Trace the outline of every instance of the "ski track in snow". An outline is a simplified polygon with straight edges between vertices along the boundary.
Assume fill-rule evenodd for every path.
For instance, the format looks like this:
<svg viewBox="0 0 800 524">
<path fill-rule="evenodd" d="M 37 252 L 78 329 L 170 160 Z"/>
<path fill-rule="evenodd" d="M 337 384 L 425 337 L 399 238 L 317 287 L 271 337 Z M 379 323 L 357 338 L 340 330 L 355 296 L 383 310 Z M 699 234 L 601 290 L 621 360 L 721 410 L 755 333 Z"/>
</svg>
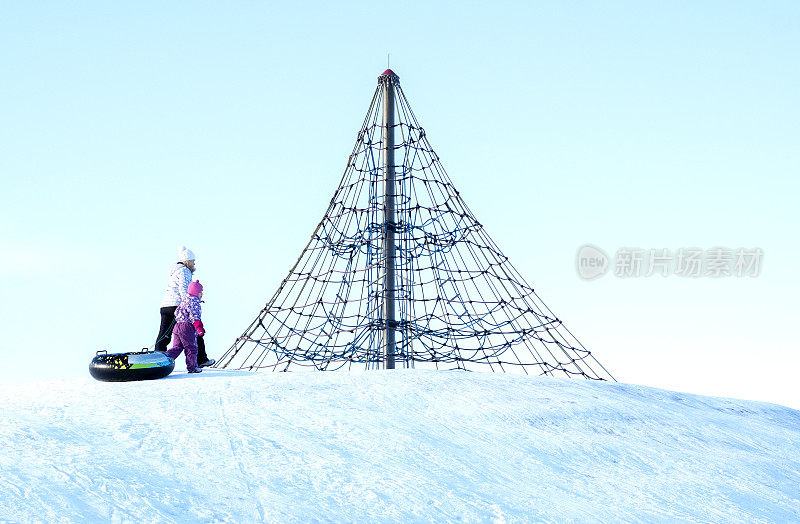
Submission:
<svg viewBox="0 0 800 524">
<path fill-rule="evenodd" d="M 23 522 L 98 521 L 189 522 L 227 521 L 312 522 L 345 521 L 473 522 L 588 521 L 659 522 L 663 521 L 764 522 L 800 521 L 800 411 L 765 403 L 705 397 L 630 385 L 493 374 L 399 370 L 393 372 L 272 374 L 207 370 L 198 376 L 176 373 L 164 380 L 133 383 L 103 383 L 88 379 L 1 387 L 0 394 L 4 414 L 0 426 L 0 521 Z"/>
</svg>

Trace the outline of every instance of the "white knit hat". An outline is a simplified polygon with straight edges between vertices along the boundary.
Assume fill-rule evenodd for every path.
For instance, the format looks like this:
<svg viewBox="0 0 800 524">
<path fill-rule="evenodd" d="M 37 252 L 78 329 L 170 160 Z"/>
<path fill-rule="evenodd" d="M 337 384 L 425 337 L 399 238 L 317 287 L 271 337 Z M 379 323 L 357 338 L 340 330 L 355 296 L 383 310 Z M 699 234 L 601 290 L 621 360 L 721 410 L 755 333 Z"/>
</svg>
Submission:
<svg viewBox="0 0 800 524">
<path fill-rule="evenodd" d="M 178 250 L 178 261 L 194 261 L 195 257 L 194 253 L 185 246 L 181 246 Z"/>
</svg>

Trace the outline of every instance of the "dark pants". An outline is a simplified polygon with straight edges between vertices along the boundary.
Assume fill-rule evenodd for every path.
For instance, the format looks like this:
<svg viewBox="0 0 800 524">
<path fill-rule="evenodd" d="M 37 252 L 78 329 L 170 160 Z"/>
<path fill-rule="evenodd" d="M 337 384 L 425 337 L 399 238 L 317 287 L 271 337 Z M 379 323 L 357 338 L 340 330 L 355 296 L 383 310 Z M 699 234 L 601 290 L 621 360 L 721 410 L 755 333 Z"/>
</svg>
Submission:
<svg viewBox="0 0 800 524">
<path fill-rule="evenodd" d="M 160 308 L 161 322 L 155 346 L 155 351 L 166 352 L 167 347 L 171 340 L 174 326 L 175 313 L 177 306 L 165 307 Z M 198 349 L 197 362 L 203 363 L 209 360 L 206 351 L 204 341 L 204 337 L 198 336 L 197 341 Z"/>
</svg>

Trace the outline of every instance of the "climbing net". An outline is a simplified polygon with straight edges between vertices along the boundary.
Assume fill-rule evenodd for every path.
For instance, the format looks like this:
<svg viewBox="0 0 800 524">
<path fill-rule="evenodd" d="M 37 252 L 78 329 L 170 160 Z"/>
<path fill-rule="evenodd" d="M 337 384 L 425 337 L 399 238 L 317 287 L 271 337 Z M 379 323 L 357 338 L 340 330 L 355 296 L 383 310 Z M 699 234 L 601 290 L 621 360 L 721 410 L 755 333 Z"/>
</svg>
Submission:
<svg viewBox="0 0 800 524">
<path fill-rule="evenodd" d="M 387 228 L 394 230 L 396 321 L 390 323 L 396 338 L 395 360 L 397 367 L 504 371 L 613 380 L 610 374 L 556 317 L 500 251 L 462 199 L 441 164 L 395 77 L 395 221 L 388 224 L 385 213 L 387 188 L 385 153 L 386 127 L 381 120 L 384 90 L 378 85 L 343 176 L 327 210 L 293 268 L 252 323 L 221 358 L 217 367 L 282 371 L 297 369 L 336 370 L 384 368 L 387 322 L 385 313 Z"/>
</svg>

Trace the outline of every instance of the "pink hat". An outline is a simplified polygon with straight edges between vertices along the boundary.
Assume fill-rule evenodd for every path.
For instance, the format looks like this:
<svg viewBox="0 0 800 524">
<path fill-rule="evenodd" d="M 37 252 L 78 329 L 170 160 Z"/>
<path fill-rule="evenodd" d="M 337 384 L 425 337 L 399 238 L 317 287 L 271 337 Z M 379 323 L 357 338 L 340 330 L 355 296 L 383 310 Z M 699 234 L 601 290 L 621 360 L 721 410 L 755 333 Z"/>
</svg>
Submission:
<svg viewBox="0 0 800 524">
<path fill-rule="evenodd" d="M 188 294 L 199 298 L 199 294 L 203 292 L 203 286 L 197 280 L 190 283 L 188 287 Z"/>
</svg>

